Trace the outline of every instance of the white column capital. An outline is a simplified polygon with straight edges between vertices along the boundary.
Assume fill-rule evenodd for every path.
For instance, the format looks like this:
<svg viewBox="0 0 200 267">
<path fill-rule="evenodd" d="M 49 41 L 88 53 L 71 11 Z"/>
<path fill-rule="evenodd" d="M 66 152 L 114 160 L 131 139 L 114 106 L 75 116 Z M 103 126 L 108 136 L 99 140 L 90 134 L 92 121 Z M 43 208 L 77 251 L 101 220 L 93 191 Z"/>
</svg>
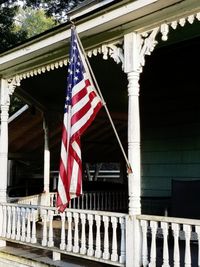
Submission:
<svg viewBox="0 0 200 267">
<path fill-rule="evenodd" d="M 153 51 L 157 43 L 156 39 L 155 41 L 156 36 L 159 31 L 159 27 L 157 27 L 150 32 L 148 33 L 142 34 L 134 32 L 129 33 L 124 36 L 124 69 L 125 73 L 136 72 L 140 73 L 141 71 L 142 73 L 142 69 L 145 64 L 145 57 L 146 55 L 150 55 Z"/>
<path fill-rule="evenodd" d="M 14 92 L 15 88 L 20 85 L 20 80 L 15 77 L 11 79 L 0 79 L 0 105 L 3 106 L 9 106 L 10 104 L 10 97 Z"/>
</svg>

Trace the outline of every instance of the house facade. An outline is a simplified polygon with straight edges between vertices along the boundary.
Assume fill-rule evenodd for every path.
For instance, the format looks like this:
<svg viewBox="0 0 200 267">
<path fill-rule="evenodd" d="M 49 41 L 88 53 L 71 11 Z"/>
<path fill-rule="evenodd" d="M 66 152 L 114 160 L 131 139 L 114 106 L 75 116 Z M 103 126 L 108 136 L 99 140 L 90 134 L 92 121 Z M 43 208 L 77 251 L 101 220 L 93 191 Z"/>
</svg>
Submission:
<svg viewBox="0 0 200 267">
<path fill-rule="evenodd" d="M 112 194 L 93 191 L 84 195 L 65 212 L 61 214 L 53 207 L 55 195 L 51 190 L 55 185 L 51 185 L 50 176 L 58 171 L 59 154 L 62 120 L 62 114 L 66 81 L 71 25 L 70 21 L 5 52 L 0 55 L 1 95 L 0 175 L 1 246 L 6 246 L 6 241 L 19 243 L 47 249 L 53 252 L 53 257 L 56 261 L 63 254 L 71 255 L 118 266 L 156 266 L 156 261 L 159 266 L 195 266 L 199 260 L 198 255 L 193 260 L 191 240 L 197 240 L 195 251 L 199 249 L 199 226 L 197 206 L 191 219 L 187 215 L 178 216 L 178 209 L 172 209 L 169 204 L 175 185 L 174 179 L 184 181 L 198 180 L 199 174 L 200 137 L 199 133 L 198 68 L 194 64 L 199 59 L 200 6 L 198 1 L 186 1 L 139 0 L 135 1 L 104 1 L 82 8 L 70 13 L 70 19 L 75 25 L 109 108 L 124 147 L 127 152 L 132 172 L 121 171 L 122 175 L 115 180 L 118 190 Z M 112 130 L 102 111 L 82 139 L 83 155 L 87 176 L 93 180 L 89 166 L 93 164 L 97 173 L 98 163 L 117 164 L 124 170 L 124 160 L 111 132 Z M 19 198 L 16 203 L 10 203 L 11 198 L 8 194 L 8 179 L 14 186 L 16 178 L 21 185 L 25 181 L 34 186 L 37 182 L 40 186 L 35 193 L 44 193 L 24 199 Z M 10 99 L 14 93 L 30 106 L 12 119 L 9 116 Z M 123 198 L 119 189 L 121 185 L 127 193 L 126 209 L 122 209 Z M 185 192 L 192 196 L 198 186 L 188 184 Z M 58 236 L 55 236 L 54 221 L 58 217 L 60 222 Z M 38 234 L 38 223 L 41 219 L 43 227 L 41 242 Z M 12 160 L 13 168 L 8 168 L 8 160 Z M 110 207 L 112 201 L 113 207 L 118 207 L 120 213 Z M 162 256 L 157 252 L 161 242 Z M 23 173 L 20 172 L 19 164 L 23 164 Z M 184 247 L 184 258 L 181 251 L 182 242 Z M 168 242 L 170 237 L 173 244 L 172 248 Z M 167 211 L 172 217 L 166 217 Z M 108 175 L 109 179 L 115 179 Z"/>
</svg>

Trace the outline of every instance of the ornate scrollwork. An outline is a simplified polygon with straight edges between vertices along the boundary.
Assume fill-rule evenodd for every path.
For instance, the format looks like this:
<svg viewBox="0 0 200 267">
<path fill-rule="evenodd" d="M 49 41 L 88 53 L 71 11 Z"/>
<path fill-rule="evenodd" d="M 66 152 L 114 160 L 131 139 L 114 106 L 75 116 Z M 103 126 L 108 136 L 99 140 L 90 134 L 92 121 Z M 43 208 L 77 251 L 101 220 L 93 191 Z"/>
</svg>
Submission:
<svg viewBox="0 0 200 267">
<path fill-rule="evenodd" d="M 110 44 L 108 45 L 103 45 L 102 48 L 103 55 L 103 59 L 108 59 L 108 56 L 110 56 L 117 64 L 122 63 L 122 67 L 124 62 L 124 57 L 122 48 L 114 44 Z"/>
<path fill-rule="evenodd" d="M 20 80 L 19 76 L 16 76 L 10 79 L 5 80 L 2 82 L 1 95 L 1 106 L 9 106 L 10 104 L 10 97 L 14 92 L 15 88 L 20 85 Z"/>
<path fill-rule="evenodd" d="M 168 40 L 168 36 L 169 30 L 170 27 L 175 30 L 178 26 L 179 25 L 182 27 L 184 27 L 186 23 L 193 24 L 195 20 L 195 19 L 200 20 L 200 13 L 196 13 L 185 17 L 179 18 L 178 19 L 171 22 L 166 22 L 148 32 L 141 33 L 140 53 L 140 65 L 141 63 L 140 70 L 141 70 L 145 63 L 145 55 L 150 55 L 154 49 L 157 43 L 158 43 L 155 39 L 158 33 L 160 32 L 162 41 L 166 41 Z"/>
<path fill-rule="evenodd" d="M 13 94 L 16 87 L 19 86 L 20 86 L 20 78 L 18 75 L 12 78 L 13 79 L 8 79 L 7 82 L 8 90 L 8 94 L 11 95 Z"/>
<path fill-rule="evenodd" d="M 140 60 L 139 62 L 141 66 L 140 68 L 142 68 L 145 64 L 145 55 L 151 55 L 151 54 L 153 51 L 158 42 L 155 39 L 157 34 L 159 30 L 158 26 L 157 28 L 154 29 L 149 33 L 142 34 L 141 38 L 140 47 L 139 56 L 140 54 Z"/>
<path fill-rule="evenodd" d="M 89 51 L 87 51 L 87 55 L 88 57 L 97 56 L 98 54 L 102 54 L 104 60 L 107 60 L 109 57 L 113 59 L 117 64 L 122 63 L 122 67 L 123 69 L 124 59 L 123 50 L 121 46 L 120 47 L 121 41 L 120 41 L 116 43 L 105 44 L 98 48 L 93 49 Z"/>
</svg>

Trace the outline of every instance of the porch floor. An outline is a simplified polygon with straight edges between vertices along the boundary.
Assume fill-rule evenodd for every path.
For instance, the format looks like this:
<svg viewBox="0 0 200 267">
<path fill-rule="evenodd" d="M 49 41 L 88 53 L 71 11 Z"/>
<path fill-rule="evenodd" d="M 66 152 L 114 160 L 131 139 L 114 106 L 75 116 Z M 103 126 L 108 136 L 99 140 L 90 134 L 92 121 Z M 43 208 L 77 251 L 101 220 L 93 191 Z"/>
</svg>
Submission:
<svg viewBox="0 0 200 267">
<path fill-rule="evenodd" d="M 93 261 L 86 260 L 78 257 L 73 257 L 66 255 L 61 255 L 61 260 L 53 261 L 52 258 L 52 251 L 44 250 L 28 246 L 15 243 L 7 242 L 7 246 L 5 247 L 0 247 L 0 266 L 3 267 L 8 267 L 12 265 L 12 267 L 19 266 L 32 266 L 37 267 L 35 266 L 45 267 L 49 266 L 62 267 L 108 267 L 112 265 L 110 265 Z"/>
</svg>

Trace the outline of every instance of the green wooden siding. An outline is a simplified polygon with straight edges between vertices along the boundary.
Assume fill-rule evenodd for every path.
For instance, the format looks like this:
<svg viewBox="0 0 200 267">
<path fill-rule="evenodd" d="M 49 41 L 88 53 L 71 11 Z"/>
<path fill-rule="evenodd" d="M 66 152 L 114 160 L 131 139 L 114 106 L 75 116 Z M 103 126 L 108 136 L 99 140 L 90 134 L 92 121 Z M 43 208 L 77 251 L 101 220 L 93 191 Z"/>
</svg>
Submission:
<svg viewBox="0 0 200 267">
<path fill-rule="evenodd" d="M 180 126 L 156 128 L 146 132 L 141 144 L 142 150 L 142 196 L 171 196 L 171 179 L 200 179 L 200 124 L 189 124 Z"/>
</svg>

